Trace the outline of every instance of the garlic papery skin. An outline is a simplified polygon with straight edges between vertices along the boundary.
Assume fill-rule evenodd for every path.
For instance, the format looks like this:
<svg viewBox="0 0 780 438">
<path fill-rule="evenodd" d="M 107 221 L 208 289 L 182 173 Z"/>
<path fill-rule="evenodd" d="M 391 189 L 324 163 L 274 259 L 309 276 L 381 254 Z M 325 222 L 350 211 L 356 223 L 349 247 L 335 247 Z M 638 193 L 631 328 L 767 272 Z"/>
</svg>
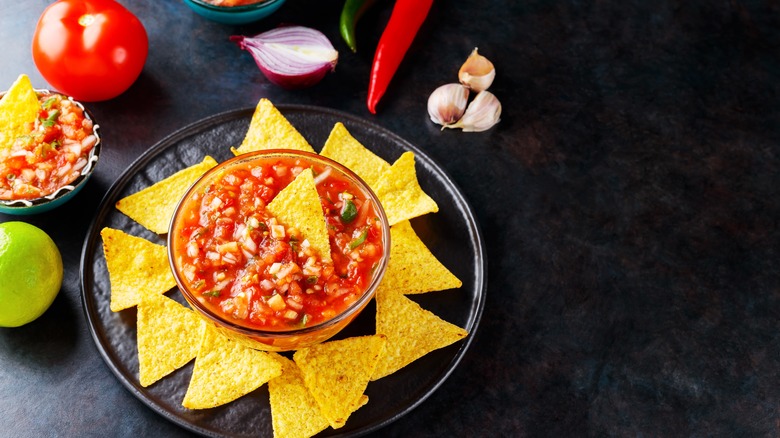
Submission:
<svg viewBox="0 0 780 438">
<path fill-rule="evenodd" d="M 481 132 L 489 129 L 499 122 L 502 109 L 501 104 L 494 94 L 487 91 L 481 91 L 468 106 L 462 118 L 455 123 L 450 125 L 444 125 L 448 128 L 460 128 L 465 132 Z"/>
<path fill-rule="evenodd" d="M 435 123 L 446 126 L 455 122 L 462 117 L 466 108 L 469 94 L 469 90 L 464 86 L 458 83 L 453 83 L 440 86 L 429 96 L 427 108 L 430 119 Z"/>
<path fill-rule="evenodd" d="M 460 82 L 465 86 L 478 93 L 489 88 L 495 77 L 495 69 L 491 61 L 478 53 L 478 49 L 475 48 L 460 69 L 458 75 Z"/>
</svg>

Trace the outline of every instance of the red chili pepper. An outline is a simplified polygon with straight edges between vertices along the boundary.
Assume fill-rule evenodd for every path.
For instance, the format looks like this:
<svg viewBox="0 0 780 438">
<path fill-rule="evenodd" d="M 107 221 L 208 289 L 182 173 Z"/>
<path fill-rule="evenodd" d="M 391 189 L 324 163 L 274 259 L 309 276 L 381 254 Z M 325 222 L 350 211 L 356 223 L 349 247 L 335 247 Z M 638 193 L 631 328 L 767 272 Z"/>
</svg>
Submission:
<svg viewBox="0 0 780 438">
<path fill-rule="evenodd" d="M 434 0 L 397 0 L 394 7 L 387 25 L 378 43 L 373 62 L 368 92 L 367 105 L 370 112 L 376 115 L 376 105 L 384 94 L 390 82 L 428 13 Z"/>
</svg>

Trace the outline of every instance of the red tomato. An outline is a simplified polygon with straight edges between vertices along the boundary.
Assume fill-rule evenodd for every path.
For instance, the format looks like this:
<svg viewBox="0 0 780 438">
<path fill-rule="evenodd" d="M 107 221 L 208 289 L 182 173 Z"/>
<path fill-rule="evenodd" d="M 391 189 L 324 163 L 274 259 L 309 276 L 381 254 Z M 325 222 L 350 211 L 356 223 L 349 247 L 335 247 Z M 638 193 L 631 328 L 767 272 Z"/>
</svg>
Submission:
<svg viewBox="0 0 780 438">
<path fill-rule="evenodd" d="M 33 38 L 32 48 L 34 61 L 41 74 L 52 87 L 81 101 L 99 101 L 114 98 L 129 88 L 138 77 L 145 63 L 148 51 L 148 37 L 142 24 L 135 15 L 114 0 L 60 0 L 48 6 L 39 19 Z"/>
</svg>

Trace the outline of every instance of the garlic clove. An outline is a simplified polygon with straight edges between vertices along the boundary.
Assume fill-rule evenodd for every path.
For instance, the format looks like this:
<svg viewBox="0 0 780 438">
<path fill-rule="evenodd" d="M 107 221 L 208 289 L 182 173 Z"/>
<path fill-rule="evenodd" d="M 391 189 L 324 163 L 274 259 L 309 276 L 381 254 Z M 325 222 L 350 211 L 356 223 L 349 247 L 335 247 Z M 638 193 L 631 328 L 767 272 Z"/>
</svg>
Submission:
<svg viewBox="0 0 780 438">
<path fill-rule="evenodd" d="M 460 69 L 458 75 L 460 82 L 467 87 L 476 92 L 480 92 L 489 88 L 495 77 L 495 69 L 491 61 L 478 53 L 478 49 L 475 48 Z"/>
<path fill-rule="evenodd" d="M 469 89 L 458 83 L 453 83 L 440 86 L 429 96 L 427 109 L 430 119 L 435 123 L 446 126 L 455 122 L 463 116 L 468 101 Z"/>
<path fill-rule="evenodd" d="M 500 117 L 502 109 L 501 104 L 494 94 L 487 91 L 481 91 L 468 106 L 464 113 L 462 118 L 455 123 L 450 125 L 445 125 L 446 128 L 460 128 L 465 132 L 480 132 L 489 129 L 500 121 Z"/>
</svg>

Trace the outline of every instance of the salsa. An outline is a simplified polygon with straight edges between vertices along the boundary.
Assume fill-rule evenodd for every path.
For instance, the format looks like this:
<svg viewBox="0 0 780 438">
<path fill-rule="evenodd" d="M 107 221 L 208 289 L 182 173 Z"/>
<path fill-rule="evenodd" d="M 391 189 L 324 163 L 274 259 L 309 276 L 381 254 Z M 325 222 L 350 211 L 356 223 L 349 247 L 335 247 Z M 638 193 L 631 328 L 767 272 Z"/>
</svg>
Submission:
<svg viewBox="0 0 780 438">
<path fill-rule="evenodd" d="M 88 162 L 90 153 L 98 141 L 93 131 L 93 122 L 85 114 L 83 109 L 71 100 L 58 94 L 38 93 L 38 97 L 41 107 L 36 120 L 29 128 L 29 134 L 17 137 L 11 148 L 0 150 L 0 200 L 33 199 L 48 195 L 75 180 Z"/>
<path fill-rule="evenodd" d="M 360 298 L 369 285 L 383 254 L 382 227 L 375 205 L 360 188 L 329 166 L 292 157 L 274 157 L 273 160 L 245 162 L 216 177 L 183 201 L 172 241 L 172 248 L 181 279 L 196 298 L 210 310 L 228 320 L 246 327 L 267 330 L 285 330 L 310 326 L 331 319 Z M 266 210 L 267 204 L 301 172 L 307 168 L 312 169 L 328 230 L 332 262 L 325 262 L 298 230 L 282 224 Z"/>
</svg>

